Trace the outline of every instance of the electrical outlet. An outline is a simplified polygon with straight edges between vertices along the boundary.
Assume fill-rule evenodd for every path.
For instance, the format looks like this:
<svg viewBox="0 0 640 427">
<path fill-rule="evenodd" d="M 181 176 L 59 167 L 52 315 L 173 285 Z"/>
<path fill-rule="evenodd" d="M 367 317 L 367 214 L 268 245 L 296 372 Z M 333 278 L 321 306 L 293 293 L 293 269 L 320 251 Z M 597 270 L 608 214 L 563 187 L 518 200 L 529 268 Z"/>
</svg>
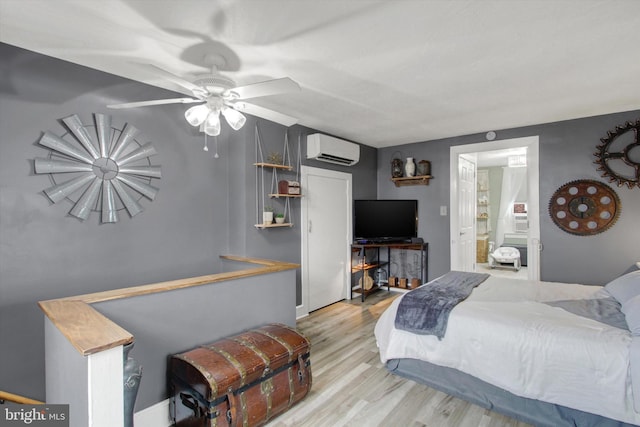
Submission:
<svg viewBox="0 0 640 427">
<path fill-rule="evenodd" d="M 447 216 L 447 206 L 440 206 L 440 215 L 443 216 Z"/>
</svg>

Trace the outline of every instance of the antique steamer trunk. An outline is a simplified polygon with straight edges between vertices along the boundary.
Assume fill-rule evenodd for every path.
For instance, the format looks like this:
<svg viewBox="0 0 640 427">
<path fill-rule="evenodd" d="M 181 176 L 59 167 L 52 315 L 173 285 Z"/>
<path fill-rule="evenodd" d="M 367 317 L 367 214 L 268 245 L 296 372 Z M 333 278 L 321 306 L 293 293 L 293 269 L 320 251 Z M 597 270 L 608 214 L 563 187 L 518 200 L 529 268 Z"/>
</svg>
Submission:
<svg viewBox="0 0 640 427">
<path fill-rule="evenodd" d="M 270 324 L 170 357 L 171 411 L 176 427 L 204 426 L 260 426 L 286 410 L 306 396 L 310 389 L 312 381 L 309 356 L 310 346 L 309 341 L 293 328 L 280 324 Z"/>
</svg>

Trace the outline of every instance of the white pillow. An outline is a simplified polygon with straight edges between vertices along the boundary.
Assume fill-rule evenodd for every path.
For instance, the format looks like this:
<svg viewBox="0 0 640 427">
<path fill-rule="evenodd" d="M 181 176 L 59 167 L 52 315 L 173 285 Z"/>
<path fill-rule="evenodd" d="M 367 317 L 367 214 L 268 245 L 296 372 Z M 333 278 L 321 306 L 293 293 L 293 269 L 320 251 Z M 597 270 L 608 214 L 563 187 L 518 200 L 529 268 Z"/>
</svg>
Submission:
<svg viewBox="0 0 640 427">
<path fill-rule="evenodd" d="M 637 295 L 640 295 L 640 269 L 623 275 L 613 280 L 606 285 L 605 288 L 617 301 L 623 304 Z"/>
<path fill-rule="evenodd" d="M 626 322 L 629 329 L 633 335 L 640 337 L 640 295 L 637 295 L 626 302 L 621 306 L 621 310 L 625 315 Z M 640 357 L 639 362 L 640 364 Z"/>
</svg>

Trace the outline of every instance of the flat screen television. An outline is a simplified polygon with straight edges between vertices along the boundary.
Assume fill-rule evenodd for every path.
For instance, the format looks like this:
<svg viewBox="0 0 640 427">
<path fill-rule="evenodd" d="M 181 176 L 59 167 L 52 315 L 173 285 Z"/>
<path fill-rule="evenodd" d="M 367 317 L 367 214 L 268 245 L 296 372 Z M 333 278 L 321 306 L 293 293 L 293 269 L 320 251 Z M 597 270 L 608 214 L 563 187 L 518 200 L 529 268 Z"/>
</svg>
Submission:
<svg viewBox="0 0 640 427">
<path fill-rule="evenodd" d="M 353 208 L 354 216 L 354 242 L 361 243 L 405 242 L 417 237 L 418 223 L 418 207 L 417 200 L 354 200 Z"/>
</svg>

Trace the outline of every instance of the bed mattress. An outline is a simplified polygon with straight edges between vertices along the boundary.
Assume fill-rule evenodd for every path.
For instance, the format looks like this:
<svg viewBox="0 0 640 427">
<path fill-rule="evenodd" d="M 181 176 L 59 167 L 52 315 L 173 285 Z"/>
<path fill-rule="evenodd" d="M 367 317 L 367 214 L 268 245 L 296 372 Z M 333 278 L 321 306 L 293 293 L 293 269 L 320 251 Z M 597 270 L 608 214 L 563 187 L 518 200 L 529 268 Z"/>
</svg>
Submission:
<svg viewBox="0 0 640 427">
<path fill-rule="evenodd" d="M 516 395 L 564 406 L 632 424 L 640 424 L 640 415 L 634 411 L 629 372 L 629 356 L 630 332 L 545 304 L 549 301 L 600 298 L 606 294 L 602 287 L 537 281 L 520 281 L 492 276 L 474 290 L 468 298 L 453 309 L 449 318 L 446 334 L 442 340 L 430 335 L 418 335 L 396 329 L 394 325 L 399 298 L 382 314 L 374 330 L 383 364 L 392 359 L 414 359 L 456 369 Z"/>
</svg>

